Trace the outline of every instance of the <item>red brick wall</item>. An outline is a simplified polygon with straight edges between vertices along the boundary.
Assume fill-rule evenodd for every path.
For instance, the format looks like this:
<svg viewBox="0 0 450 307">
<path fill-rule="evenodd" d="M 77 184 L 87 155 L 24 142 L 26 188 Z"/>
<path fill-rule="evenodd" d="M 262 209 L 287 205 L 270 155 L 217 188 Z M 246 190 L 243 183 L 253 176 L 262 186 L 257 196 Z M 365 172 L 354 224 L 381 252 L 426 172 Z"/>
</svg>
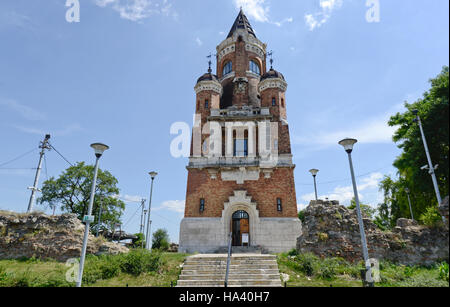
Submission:
<svg viewBox="0 0 450 307">
<path fill-rule="evenodd" d="M 241 185 L 231 181 L 222 181 L 219 173 L 218 179 L 211 179 L 207 170 L 203 170 L 193 169 L 189 170 L 185 212 L 185 217 L 221 217 L 224 209 L 224 203 L 229 201 L 229 197 L 234 195 L 234 190 L 246 190 L 248 194 L 252 197 L 252 201 L 256 202 L 261 217 L 297 217 L 297 206 L 293 172 L 293 168 L 280 168 L 274 170 L 270 179 L 265 179 L 261 172 L 259 181 L 247 181 Z M 277 198 L 282 198 L 283 212 L 277 212 Z M 205 211 L 201 214 L 199 208 L 201 198 L 205 199 Z"/>
</svg>

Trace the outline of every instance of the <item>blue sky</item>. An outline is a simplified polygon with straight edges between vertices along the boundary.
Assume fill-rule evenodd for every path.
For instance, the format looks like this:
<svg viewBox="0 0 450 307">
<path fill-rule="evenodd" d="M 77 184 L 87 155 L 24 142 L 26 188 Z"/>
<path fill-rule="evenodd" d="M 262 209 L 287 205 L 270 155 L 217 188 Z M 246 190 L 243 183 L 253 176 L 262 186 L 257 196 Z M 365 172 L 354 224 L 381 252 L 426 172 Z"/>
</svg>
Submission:
<svg viewBox="0 0 450 307">
<path fill-rule="evenodd" d="M 175 136 L 169 134 L 173 122 L 192 123 L 195 101 L 194 85 L 197 78 L 207 70 L 207 56 L 226 36 L 242 5 L 259 39 L 268 44 L 268 49 L 274 51 L 275 68 L 283 73 L 288 81 L 287 104 L 294 158 L 296 187 L 299 208 L 304 207 L 313 197 L 312 179 L 308 169 L 318 168 L 319 195 L 347 204 L 352 196 L 351 184 L 346 154 L 337 142 L 344 137 L 357 137 L 360 141 L 354 150 L 354 162 L 362 201 L 375 206 L 381 199 L 377 184 L 383 175 L 395 173 L 391 163 L 400 152 L 391 140 L 393 129 L 385 125 L 389 116 L 403 109 L 403 101 L 415 101 L 429 87 L 428 79 L 438 74 L 443 65 L 448 65 L 449 43 L 448 0 L 379 0 L 380 22 L 366 22 L 366 1 L 354 0 L 214 0 L 80 0 L 80 23 L 68 23 L 65 18 L 67 8 L 64 0 L 2 0 L 0 4 L 0 136 L 2 140 L 0 165 L 34 148 L 47 132 L 52 134 L 51 143 L 71 162 L 82 161 L 95 162 L 89 144 L 100 141 L 112 147 L 101 160 L 101 167 L 110 171 L 118 178 L 122 198 L 133 200 L 148 197 L 150 187 L 149 170 L 158 170 L 153 197 L 153 229 L 167 228 L 173 241 L 178 242 L 178 233 L 186 191 L 187 158 L 175 159 L 170 155 L 170 144 Z M 32 185 L 38 154 L 38 150 L 0 169 L 0 210 L 26 211 L 29 195 L 27 187 Z M 68 165 L 53 150 L 47 154 L 47 170 L 42 172 L 41 183 L 49 176 L 58 176 Z M 138 204 L 129 201 L 123 219 L 127 231 L 136 232 L 139 228 Z"/>
</svg>

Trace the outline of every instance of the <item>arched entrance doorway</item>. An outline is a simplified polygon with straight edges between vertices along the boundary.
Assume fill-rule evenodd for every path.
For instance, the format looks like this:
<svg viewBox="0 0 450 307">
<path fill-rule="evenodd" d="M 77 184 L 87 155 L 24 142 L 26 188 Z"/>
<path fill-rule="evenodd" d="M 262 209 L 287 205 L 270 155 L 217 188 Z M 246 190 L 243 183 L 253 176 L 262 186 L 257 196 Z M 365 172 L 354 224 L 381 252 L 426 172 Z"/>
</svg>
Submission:
<svg viewBox="0 0 450 307">
<path fill-rule="evenodd" d="M 250 232 L 249 215 L 246 211 L 240 210 L 235 212 L 232 216 L 232 246 L 249 246 L 250 240 Z"/>
</svg>

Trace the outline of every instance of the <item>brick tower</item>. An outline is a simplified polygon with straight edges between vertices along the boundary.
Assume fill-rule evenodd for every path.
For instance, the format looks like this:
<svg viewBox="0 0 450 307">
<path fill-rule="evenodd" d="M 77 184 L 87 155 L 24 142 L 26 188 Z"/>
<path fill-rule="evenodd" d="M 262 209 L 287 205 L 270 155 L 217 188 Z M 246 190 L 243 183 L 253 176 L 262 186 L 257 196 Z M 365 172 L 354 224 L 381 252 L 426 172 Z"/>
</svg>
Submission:
<svg viewBox="0 0 450 307">
<path fill-rule="evenodd" d="M 213 74 L 211 68 L 199 78 L 195 87 L 196 97 L 196 116 L 193 131 L 190 162 L 187 167 L 188 175 L 185 216 L 181 223 L 180 234 L 180 251 L 210 253 L 217 252 L 227 246 L 230 236 L 233 246 L 259 247 L 269 252 L 285 252 L 295 247 L 297 238 L 301 235 L 301 223 L 297 216 L 297 206 L 294 179 L 294 166 L 292 159 L 285 96 L 287 85 L 283 75 L 272 68 L 266 69 L 266 45 L 257 38 L 247 18 L 241 10 L 226 39 L 217 46 L 217 75 Z"/>
</svg>

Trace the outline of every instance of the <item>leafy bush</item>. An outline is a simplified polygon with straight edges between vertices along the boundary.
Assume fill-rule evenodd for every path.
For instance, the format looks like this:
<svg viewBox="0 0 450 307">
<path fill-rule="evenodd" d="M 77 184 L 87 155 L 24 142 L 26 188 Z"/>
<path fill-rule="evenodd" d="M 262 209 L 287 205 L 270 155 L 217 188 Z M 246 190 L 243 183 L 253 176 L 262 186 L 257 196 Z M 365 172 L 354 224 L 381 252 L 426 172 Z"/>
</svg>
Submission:
<svg viewBox="0 0 450 307">
<path fill-rule="evenodd" d="M 439 278 L 442 280 L 449 282 L 449 264 L 445 262 L 439 266 Z"/>
<path fill-rule="evenodd" d="M 295 249 L 291 249 L 288 253 L 287 255 L 293 257 L 291 256 L 296 256 L 298 255 L 298 251 Z"/>
<path fill-rule="evenodd" d="M 304 210 L 300 211 L 299 210 L 298 216 L 302 223 L 306 222 L 305 221 L 305 217 Z"/>
<path fill-rule="evenodd" d="M 162 260 L 160 252 L 150 252 L 146 250 L 138 249 L 131 252 L 125 255 L 123 260 L 121 264 L 121 268 L 123 272 L 136 276 L 137 276 L 143 273 L 154 272 L 158 271 L 162 264 Z"/>
<path fill-rule="evenodd" d="M 315 272 L 315 263 L 317 263 L 319 259 L 314 254 L 308 253 L 304 253 L 306 254 L 301 254 L 296 257 L 296 261 L 299 267 L 301 272 L 302 272 L 308 276 L 313 276 Z"/>
<path fill-rule="evenodd" d="M 138 238 L 132 240 L 132 247 L 135 248 L 142 248 L 142 246 L 145 246 L 145 237 L 143 233 L 138 233 L 134 235 Z"/>
<path fill-rule="evenodd" d="M 152 249 L 158 249 L 163 251 L 167 251 L 169 248 L 170 243 L 169 242 L 169 236 L 167 230 L 163 229 L 159 229 L 153 234 L 152 245 Z"/>
<path fill-rule="evenodd" d="M 431 227 L 438 227 L 442 226 L 442 218 L 437 208 L 435 207 L 428 207 L 424 213 L 420 216 L 419 220 L 425 225 Z"/>
</svg>

